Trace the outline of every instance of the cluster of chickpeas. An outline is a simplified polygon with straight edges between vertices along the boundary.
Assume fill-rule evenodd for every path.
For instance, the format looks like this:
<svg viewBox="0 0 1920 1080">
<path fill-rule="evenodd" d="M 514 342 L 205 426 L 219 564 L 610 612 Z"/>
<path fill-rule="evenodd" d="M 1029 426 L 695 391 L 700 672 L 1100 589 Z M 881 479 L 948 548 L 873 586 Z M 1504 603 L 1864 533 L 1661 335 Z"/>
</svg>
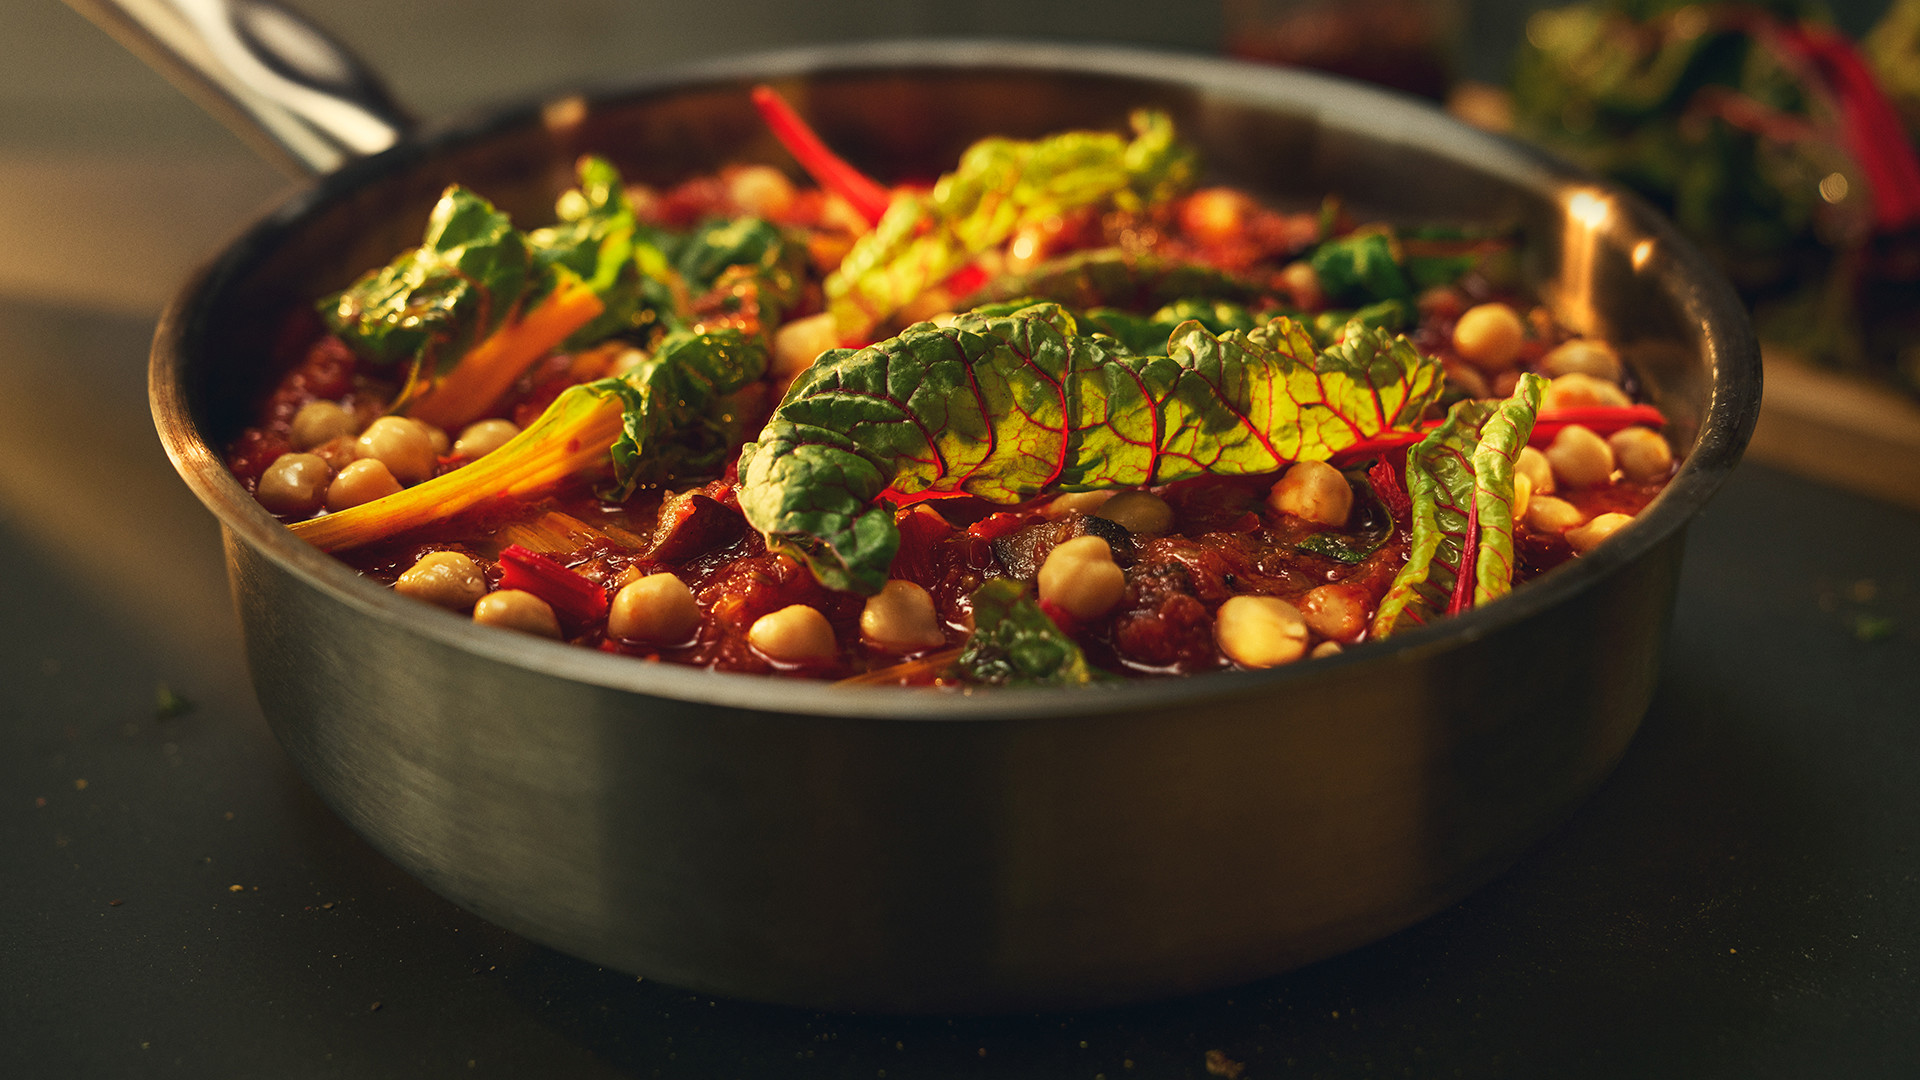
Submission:
<svg viewBox="0 0 1920 1080">
<path fill-rule="evenodd" d="M 883 651 L 903 654 L 939 647 L 947 640 L 930 593 L 918 584 L 900 579 L 888 580 L 880 592 L 866 600 L 860 619 L 861 640 Z M 775 663 L 802 664 L 830 661 L 837 653 L 839 645 L 831 623 L 818 609 L 804 604 L 793 604 L 760 617 L 750 626 L 747 639 L 752 648 Z"/>
<path fill-rule="evenodd" d="M 434 551 L 423 556 L 398 578 L 393 589 L 400 594 L 471 616 L 474 622 L 555 639 L 562 637 L 558 617 L 549 603 L 532 593 L 513 589 L 489 590 L 483 570 L 473 558 L 456 551 Z"/>
<path fill-rule="evenodd" d="M 455 440 L 433 425 L 405 416 L 381 416 L 364 425 L 356 412 L 334 401 L 318 400 L 305 403 L 292 419 L 289 432 L 290 451 L 277 457 L 260 476 L 256 489 L 257 500 L 273 514 L 301 519 L 322 510 L 339 511 L 377 499 L 432 478 L 442 457 L 449 455 L 470 460 L 492 452 L 519 433 L 519 427 L 505 419 L 486 419 L 467 426 Z"/>
<path fill-rule="evenodd" d="M 463 614 L 469 614 L 475 622 L 554 639 L 562 638 L 562 627 L 552 605 L 532 592 L 515 589 L 489 590 L 483 569 L 472 557 L 457 551 L 443 550 L 426 553 L 396 579 L 395 592 Z M 608 609 L 608 633 L 615 638 L 666 645 L 686 644 L 692 637 L 701 617 L 691 589 L 671 573 L 629 574 L 614 597 Z"/>
<path fill-rule="evenodd" d="M 1663 435 L 1646 427 L 1628 427 L 1605 438 L 1582 424 L 1564 426 L 1544 452 L 1528 446 L 1520 452 L 1515 475 L 1515 519 L 1536 532 L 1562 535 L 1575 552 L 1584 554 L 1632 521 L 1631 515 L 1611 511 L 1589 518 L 1578 508 L 1555 493 L 1609 484 L 1617 475 L 1638 483 L 1664 480 L 1672 470 L 1675 456 Z M 1561 343 L 1540 357 L 1538 372 L 1550 380 L 1542 395 L 1541 411 L 1596 406 L 1626 407 L 1633 402 L 1620 384 L 1626 371 L 1614 349 L 1604 341 L 1576 337 Z M 1505 303 L 1487 303 L 1465 310 L 1454 328 L 1454 352 L 1484 375 L 1496 391 L 1516 376 L 1526 330 L 1518 313 Z"/>
<path fill-rule="evenodd" d="M 1369 599 L 1362 588 L 1344 583 L 1331 583 L 1311 589 L 1297 604 L 1269 596 L 1236 596 L 1224 602 L 1215 614 L 1214 639 L 1224 655 L 1243 668 L 1267 668 L 1313 656 L 1332 655 L 1357 639 L 1365 629 Z M 1124 597 L 1125 579 L 1105 538 L 1085 534 L 1057 545 L 1039 567 L 1038 597 L 1083 621 L 1106 616 Z M 1266 503 L 1276 511 L 1329 527 L 1345 527 L 1352 512 L 1352 491 L 1343 475 L 1331 465 L 1318 461 L 1294 464 L 1271 486 Z M 1078 511 L 1111 520 L 1139 536 L 1166 533 L 1173 525 L 1174 513 L 1167 501 L 1147 491 L 1069 493 L 1056 498 L 1044 511 L 1051 518 Z"/>
</svg>

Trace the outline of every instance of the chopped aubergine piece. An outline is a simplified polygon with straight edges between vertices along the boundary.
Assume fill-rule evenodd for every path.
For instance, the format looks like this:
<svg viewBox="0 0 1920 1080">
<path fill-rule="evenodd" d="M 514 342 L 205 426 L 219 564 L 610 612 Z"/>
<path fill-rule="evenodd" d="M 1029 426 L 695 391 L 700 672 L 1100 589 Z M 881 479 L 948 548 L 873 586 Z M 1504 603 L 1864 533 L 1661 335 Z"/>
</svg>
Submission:
<svg viewBox="0 0 1920 1080">
<path fill-rule="evenodd" d="M 1134 356 L 1112 349 L 1112 340 L 1081 335 L 1071 314 L 1047 303 L 1004 317 L 961 316 L 947 328 L 922 323 L 870 348 L 828 351 L 793 386 L 758 440 L 742 450 L 740 503 L 747 520 L 776 548 L 805 561 L 825 586 L 874 594 L 883 585 L 899 539 L 890 508 L 875 501 L 881 493 L 963 492 L 999 504 L 1017 503 L 1047 490 L 1078 491 L 1149 486 L 1197 476 L 1261 474 L 1300 460 L 1320 460 L 1387 431 L 1411 430 L 1441 390 L 1440 364 L 1380 332 L 1359 332 L 1323 353 L 1294 321 L 1283 316 L 1250 333 L 1211 334 L 1194 321 L 1177 327 L 1163 356 Z"/>
</svg>

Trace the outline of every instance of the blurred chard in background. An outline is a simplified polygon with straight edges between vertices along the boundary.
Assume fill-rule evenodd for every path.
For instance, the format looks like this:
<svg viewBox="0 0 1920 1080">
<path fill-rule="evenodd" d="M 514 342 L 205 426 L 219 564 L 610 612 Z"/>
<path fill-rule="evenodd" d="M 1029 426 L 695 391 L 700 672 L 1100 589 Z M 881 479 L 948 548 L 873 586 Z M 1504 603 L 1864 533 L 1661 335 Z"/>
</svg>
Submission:
<svg viewBox="0 0 1920 1080">
<path fill-rule="evenodd" d="M 1914 152 L 1920 125 L 1920 0 L 1898 0 L 1858 48 L 1813 9 L 1787 0 L 1764 4 L 1681 5 L 1661 0 L 1599 0 L 1533 14 L 1511 84 L 1514 132 L 1631 187 L 1662 208 L 1708 250 L 1752 304 L 1761 337 L 1825 364 L 1886 374 L 1920 394 L 1920 166 Z"/>
</svg>

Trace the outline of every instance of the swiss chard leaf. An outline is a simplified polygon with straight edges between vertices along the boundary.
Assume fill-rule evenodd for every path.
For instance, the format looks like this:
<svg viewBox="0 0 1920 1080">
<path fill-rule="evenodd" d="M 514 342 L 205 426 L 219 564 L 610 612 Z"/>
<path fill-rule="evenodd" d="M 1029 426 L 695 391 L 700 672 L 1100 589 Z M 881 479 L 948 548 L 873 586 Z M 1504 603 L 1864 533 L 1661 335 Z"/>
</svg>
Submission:
<svg viewBox="0 0 1920 1080">
<path fill-rule="evenodd" d="M 1252 331 L 1260 323 L 1245 306 L 1231 301 L 1185 298 L 1164 306 L 1151 315 L 1138 315 L 1112 308 L 1094 308 L 1080 315 L 1077 321 L 1085 332 L 1104 334 L 1115 339 L 1126 352 L 1137 355 L 1149 355 L 1165 351 L 1167 341 L 1178 326 L 1191 318 L 1213 333 L 1223 333 L 1233 330 Z"/>
<path fill-rule="evenodd" d="M 1187 297 L 1175 301 L 1154 312 L 1151 318 L 1154 322 L 1165 325 L 1170 333 L 1174 327 L 1188 320 L 1196 321 L 1211 333 L 1220 334 L 1235 330 L 1252 331 L 1261 324 L 1243 304 Z"/>
<path fill-rule="evenodd" d="M 1411 428 L 1440 391 L 1440 367 L 1401 339 L 1366 330 L 1321 353 L 1298 324 L 1283 316 L 1250 333 L 1212 334 L 1193 321 L 1177 326 L 1163 355 L 1133 356 L 1109 338 L 1082 336 L 1071 314 L 1047 303 L 1004 316 L 963 315 L 946 328 L 922 323 L 866 349 L 829 351 L 796 381 L 758 440 L 741 454 L 742 512 L 771 545 L 804 560 L 827 587 L 875 594 L 883 584 L 899 538 L 890 512 L 873 501 L 882 493 L 960 492 L 1007 505 L 1049 490 L 1083 491 L 1162 484 L 1196 476 L 1261 474 L 1299 460 L 1319 460 L 1387 430 Z"/>
<path fill-rule="evenodd" d="M 563 278 L 577 278 L 597 295 L 604 306 L 600 314 L 570 336 L 564 344 L 574 348 L 652 322 L 665 296 L 639 259 L 647 242 L 635 220 L 618 171 L 605 160 L 589 156 L 578 163 L 578 186 L 558 200 L 559 224 L 525 233 L 515 230 L 507 216 L 478 194 L 459 186 L 449 188 L 431 212 L 424 242 L 320 305 L 330 329 L 375 363 L 420 362 L 420 374 L 428 379 L 449 372 L 465 352 L 507 321 L 548 297 Z"/>
<path fill-rule="evenodd" d="M 1390 237 L 1380 231 L 1357 231 L 1344 237 L 1322 243 L 1310 254 L 1309 261 L 1327 298 L 1333 303 L 1362 305 L 1384 300 L 1411 300 L 1412 288 L 1396 259 Z"/>
<path fill-rule="evenodd" d="M 673 255 L 675 269 L 693 290 L 704 290 L 712 287 L 723 271 L 732 266 L 778 263 L 784 255 L 786 240 L 777 227 L 761 219 L 747 217 L 729 220 L 722 219 L 705 222 L 675 245 Z"/>
<path fill-rule="evenodd" d="M 346 290 L 321 302 L 320 310 L 329 328 L 365 357 L 381 365 L 420 360 L 428 376 L 451 367 L 466 349 L 509 318 L 536 273 L 528 240 L 488 201 L 462 186 L 449 187 L 432 210 L 423 243 L 382 268 L 369 272 Z"/>
<path fill-rule="evenodd" d="M 536 265 L 545 273 L 535 282 L 551 281 L 561 269 L 576 275 L 603 300 L 603 313 L 569 337 L 562 347 L 578 347 L 655 324 L 666 297 L 656 280 L 642 269 L 640 254 L 651 233 L 636 222 L 618 171 L 606 160 L 588 155 L 578 162 L 578 187 L 564 194 L 556 205 L 560 223 L 527 234 Z"/>
<path fill-rule="evenodd" d="M 1046 615 L 1023 583 L 998 577 L 985 583 L 973 594 L 974 630 L 956 663 L 956 672 L 969 684 L 1003 686 L 1082 685 L 1098 680 L 1103 674 L 1087 662 L 1081 648 Z"/>
<path fill-rule="evenodd" d="M 804 282 L 805 248 L 771 224 L 756 218 L 711 223 L 696 231 L 677 252 L 677 266 L 683 282 L 706 293 L 692 298 L 685 315 L 688 323 L 708 326 L 731 325 L 767 341 L 785 313 L 798 303 Z"/>
<path fill-rule="evenodd" d="M 1142 111 L 1133 114 L 1134 139 L 1109 132 L 1072 131 L 1033 141 L 991 138 L 976 143 L 964 153 L 955 170 L 941 177 L 929 193 L 898 192 L 880 222 L 857 242 L 825 285 L 829 309 L 844 338 L 862 338 L 917 296 L 1025 227 L 1082 207 L 1109 204 L 1132 211 L 1167 200 L 1192 181 L 1193 155 L 1175 141 L 1171 122 L 1164 114 Z"/>
<path fill-rule="evenodd" d="M 1460 575 L 1472 574 L 1471 600 L 1474 607 L 1505 595 L 1511 588 L 1514 559 L 1513 538 L 1513 466 L 1531 431 L 1546 380 L 1530 373 L 1522 375 L 1511 397 L 1504 401 L 1463 401 L 1452 407 L 1445 422 L 1409 451 L 1405 475 L 1412 517 L 1408 560 L 1381 601 L 1372 628 L 1373 636 L 1382 637 L 1419 625 L 1449 610 L 1456 595 L 1469 592 Z"/>
<path fill-rule="evenodd" d="M 1318 313 L 1312 318 L 1311 325 L 1315 341 L 1328 345 L 1341 339 L 1351 326 L 1399 333 L 1411 323 L 1411 306 L 1402 300 L 1383 300 L 1355 310 L 1337 310 Z"/>
<path fill-rule="evenodd" d="M 731 328 L 704 334 L 676 332 L 664 338 L 650 357 L 622 376 L 585 384 L 589 391 L 619 398 L 623 407 L 622 432 L 610 449 L 615 476 L 606 496 L 619 501 L 627 497 L 637 484 L 716 472 L 740 437 L 740 418 L 730 410 L 727 397 L 765 375 L 767 352 L 762 342 Z"/>
</svg>

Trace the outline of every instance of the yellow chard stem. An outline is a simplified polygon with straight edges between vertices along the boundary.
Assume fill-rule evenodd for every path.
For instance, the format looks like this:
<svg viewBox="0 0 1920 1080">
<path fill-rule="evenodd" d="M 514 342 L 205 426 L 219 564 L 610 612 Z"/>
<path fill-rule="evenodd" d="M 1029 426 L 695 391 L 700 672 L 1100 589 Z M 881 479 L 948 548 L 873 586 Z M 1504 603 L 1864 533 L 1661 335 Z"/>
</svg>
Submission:
<svg viewBox="0 0 1920 1080">
<path fill-rule="evenodd" d="M 604 311 L 604 302 L 584 281 L 564 273 L 552 292 L 529 311 L 507 321 L 466 353 L 451 372 L 437 382 L 410 410 L 412 416 L 451 432 L 481 417 L 522 372 Z"/>
<path fill-rule="evenodd" d="M 465 466 L 380 499 L 291 526 L 295 534 L 327 552 L 347 551 L 451 516 L 489 499 L 505 496 L 524 499 L 609 460 L 609 450 L 622 431 L 623 409 L 621 398 L 578 385 L 564 392 L 531 426 L 503 446 Z"/>
</svg>

